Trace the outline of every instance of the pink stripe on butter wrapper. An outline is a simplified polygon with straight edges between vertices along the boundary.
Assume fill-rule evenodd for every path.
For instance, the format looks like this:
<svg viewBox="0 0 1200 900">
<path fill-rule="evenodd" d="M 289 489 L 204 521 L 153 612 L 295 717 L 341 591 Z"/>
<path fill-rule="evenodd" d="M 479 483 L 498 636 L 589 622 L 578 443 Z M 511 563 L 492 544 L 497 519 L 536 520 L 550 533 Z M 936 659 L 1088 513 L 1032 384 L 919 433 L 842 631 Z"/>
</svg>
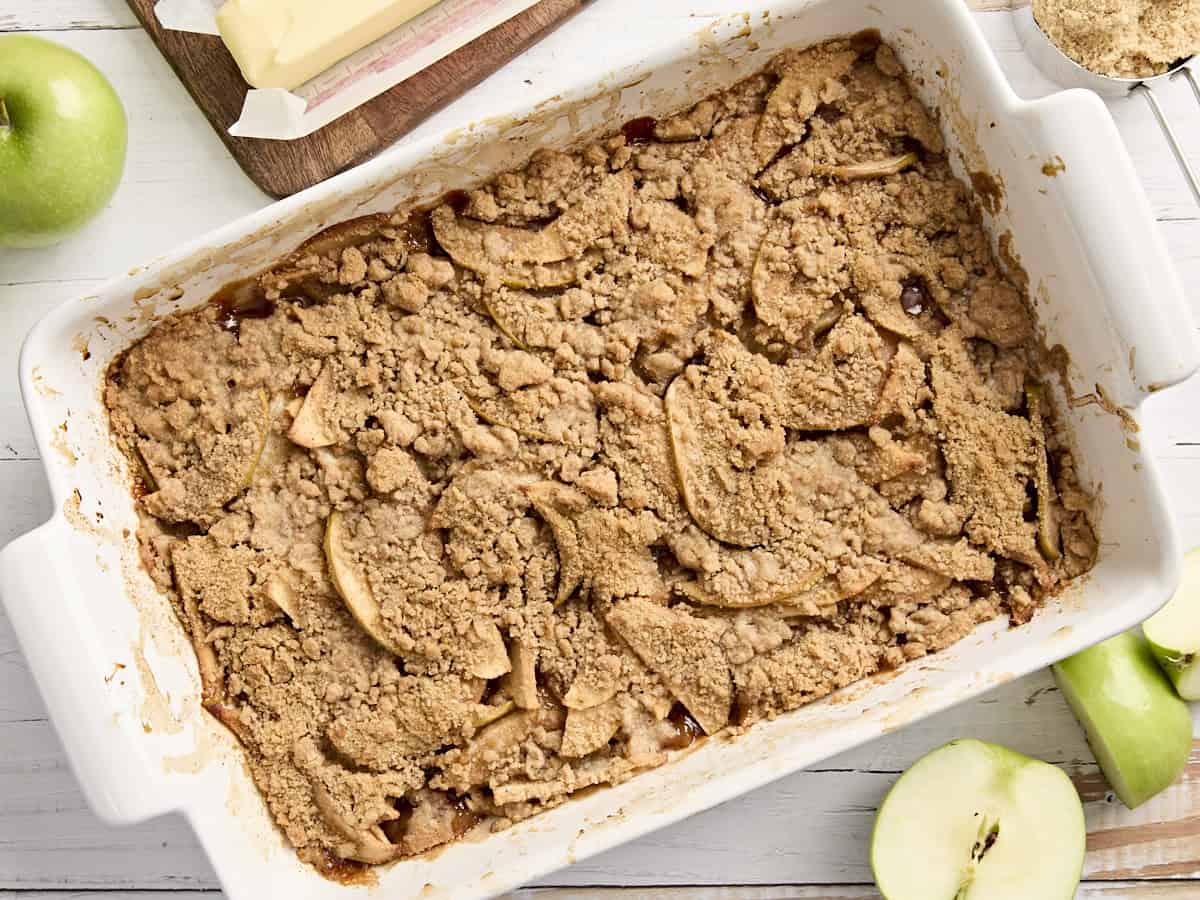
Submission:
<svg viewBox="0 0 1200 900">
<path fill-rule="evenodd" d="M 308 101 L 305 111 L 311 111 L 357 82 L 386 71 L 416 53 L 443 39 L 476 18 L 501 5 L 501 0 L 475 0 L 459 7 L 448 15 L 437 17 L 429 23 L 430 27 L 418 29 L 406 40 L 389 50 L 376 60 L 356 68 L 344 77 L 328 85 Z M 458 48 L 448 48 L 446 55 Z M 428 12 L 436 12 L 438 8 L 434 7 Z M 424 14 L 413 22 L 420 22 Z"/>
</svg>

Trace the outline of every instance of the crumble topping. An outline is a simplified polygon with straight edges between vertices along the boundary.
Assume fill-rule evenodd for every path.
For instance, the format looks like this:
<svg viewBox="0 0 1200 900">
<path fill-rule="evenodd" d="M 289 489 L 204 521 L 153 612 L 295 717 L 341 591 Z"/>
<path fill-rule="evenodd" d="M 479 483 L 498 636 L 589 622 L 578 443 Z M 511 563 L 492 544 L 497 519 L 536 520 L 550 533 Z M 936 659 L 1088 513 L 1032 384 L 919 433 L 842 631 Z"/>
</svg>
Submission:
<svg viewBox="0 0 1200 900">
<path fill-rule="evenodd" d="M 761 73 L 681 113 L 570 152 L 539 151 L 526 166 L 424 212 L 368 217 L 329 229 L 256 280 L 226 289 L 218 301 L 162 323 L 114 364 L 105 391 L 114 433 L 142 483 L 140 544 L 147 569 L 173 601 L 197 649 L 205 707 L 238 736 L 274 818 L 303 858 L 316 865 L 384 862 L 526 818 L 591 785 L 619 783 L 704 735 L 774 717 L 873 673 L 941 649 L 997 615 L 1026 622 L 1048 594 L 1093 565 L 1097 545 L 1071 455 L 1040 387 L 1041 355 L 1023 286 L 998 264 L 966 187 L 952 176 L 940 135 L 889 47 L 859 38 L 783 53 Z"/>
</svg>

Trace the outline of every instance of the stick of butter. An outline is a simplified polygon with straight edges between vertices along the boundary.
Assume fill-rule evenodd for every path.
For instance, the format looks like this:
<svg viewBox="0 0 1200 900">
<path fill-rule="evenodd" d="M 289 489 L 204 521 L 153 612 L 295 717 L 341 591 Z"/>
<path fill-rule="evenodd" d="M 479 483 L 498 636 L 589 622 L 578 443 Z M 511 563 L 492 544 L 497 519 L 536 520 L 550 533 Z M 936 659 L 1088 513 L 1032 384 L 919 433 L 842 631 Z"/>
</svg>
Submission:
<svg viewBox="0 0 1200 900">
<path fill-rule="evenodd" d="M 246 81 L 254 87 L 292 89 L 435 5 L 440 0 L 226 0 L 217 13 L 217 23 L 222 39 L 234 57 Z"/>
</svg>

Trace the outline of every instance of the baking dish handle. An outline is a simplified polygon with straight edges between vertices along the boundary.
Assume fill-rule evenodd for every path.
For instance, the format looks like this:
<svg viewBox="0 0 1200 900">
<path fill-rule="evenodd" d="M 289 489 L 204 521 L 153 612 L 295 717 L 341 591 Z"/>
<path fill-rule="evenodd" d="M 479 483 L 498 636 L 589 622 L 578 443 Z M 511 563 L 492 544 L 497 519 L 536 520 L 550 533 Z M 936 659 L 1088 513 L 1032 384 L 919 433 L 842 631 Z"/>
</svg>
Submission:
<svg viewBox="0 0 1200 900">
<path fill-rule="evenodd" d="M 170 810 L 164 791 L 156 789 L 146 755 L 105 695 L 104 674 L 113 664 L 100 658 L 94 636 L 99 625 L 82 608 L 87 593 L 74 574 L 82 553 L 72 538 L 73 529 L 59 516 L 0 549 L 0 597 L 74 772 L 94 813 L 113 824 L 129 824 Z"/>
<path fill-rule="evenodd" d="M 1185 380 L 1200 366 L 1200 356 L 1191 311 L 1149 203 L 1111 115 L 1099 97 L 1087 90 L 1068 90 L 1029 104 L 1038 112 L 1027 120 L 1042 151 L 1041 162 L 1063 152 L 1062 148 L 1079 146 L 1081 134 L 1095 137 L 1087 142 L 1087 151 L 1066 157 L 1053 183 L 1084 249 L 1114 329 L 1130 352 L 1130 373 L 1138 389 L 1148 394 Z"/>
</svg>

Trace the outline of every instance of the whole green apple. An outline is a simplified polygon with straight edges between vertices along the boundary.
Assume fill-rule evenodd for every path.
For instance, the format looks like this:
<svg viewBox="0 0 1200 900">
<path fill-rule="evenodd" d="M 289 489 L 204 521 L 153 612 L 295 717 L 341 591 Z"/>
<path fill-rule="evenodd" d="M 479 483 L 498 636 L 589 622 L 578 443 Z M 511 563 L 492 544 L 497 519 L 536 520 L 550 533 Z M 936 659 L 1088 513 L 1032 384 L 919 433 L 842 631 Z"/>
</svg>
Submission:
<svg viewBox="0 0 1200 900">
<path fill-rule="evenodd" d="M 109 82 L 88 60 L 70 49 L 31 35 L 0 36 L 0 246 L 35 247 L 56 243 L 91 219 L 108 201 L 118 185 L 124 165 L 128 127 L 122 104 Z"/>
</svg>

